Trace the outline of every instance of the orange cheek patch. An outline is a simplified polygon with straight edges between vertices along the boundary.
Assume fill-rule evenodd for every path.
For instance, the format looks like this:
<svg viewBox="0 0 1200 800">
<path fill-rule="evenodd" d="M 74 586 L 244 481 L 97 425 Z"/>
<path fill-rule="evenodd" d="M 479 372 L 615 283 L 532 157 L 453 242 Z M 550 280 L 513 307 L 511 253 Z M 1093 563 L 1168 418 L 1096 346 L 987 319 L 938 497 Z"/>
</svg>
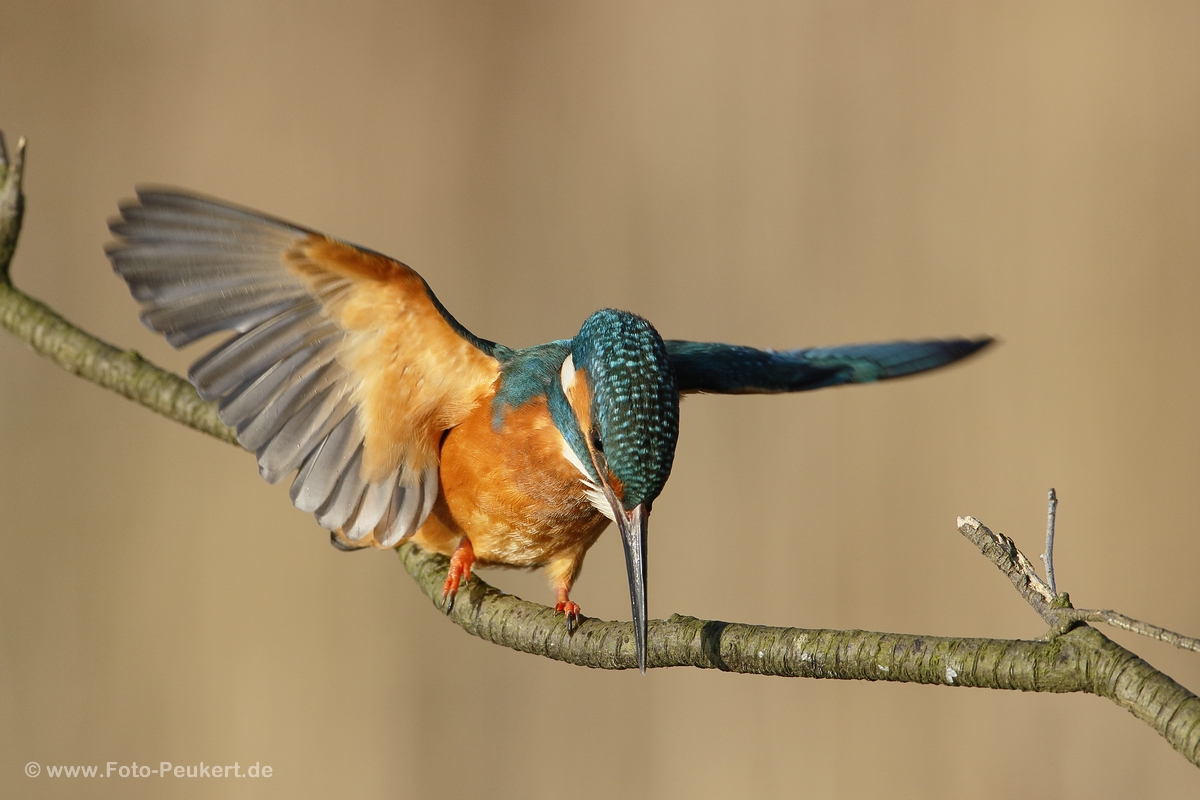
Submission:
<svg viewBox="0 0 1200 800">
<path fill-rule="evenodd" d="M 585 368 L 578 368 L 574 374 L 574 379 L 569 389 L 566 393 L 569 404 L 574 412 L 585 438 L 590 436 L 592 424 L 591 415 L 591 397 L 590 378 Z"/>
<path fill-rule="evenodd" d="M 574 374 L 574 380 L 566 393 L 569 402 L 575 414 L 587 442 L 587 446 L 590 452 L 592 448 L 591 439 L 592 426 L 591 409 L 591 402 L 592 396 L 590 378 L 585 368 L 578 368 Z M 611 469 L 606 469 L 608 483 L 618 497 L 623 499 L 624 493 L 623 483 L 612 473 Z"/>
<path fill-rule="evenodd" d="M 609 468 L 607 479 L 610 487 L 611 487 L 618 498 L 623 500 L 624 494 L 624 487 L 622 483 Z"/>
</svg>

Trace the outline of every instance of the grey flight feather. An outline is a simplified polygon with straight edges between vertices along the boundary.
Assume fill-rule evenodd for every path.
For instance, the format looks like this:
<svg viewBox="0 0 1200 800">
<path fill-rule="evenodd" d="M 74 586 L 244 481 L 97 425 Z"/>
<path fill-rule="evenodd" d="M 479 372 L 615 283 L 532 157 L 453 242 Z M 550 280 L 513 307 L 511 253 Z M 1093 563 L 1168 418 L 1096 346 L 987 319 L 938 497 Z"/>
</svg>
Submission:
<svg viewBox="0 0 1200 800">
<path fill-rule="evenodd" d="M 142 321 L 177 348 L 223 330 L 234 334 L 193 364 L 188 378 L 204 398 L 220 400 L 219 417 L 238 431 L 239 442 L 256 453 L 262 477 L 274 483 L 299 468 L 290 493 L 297 507 L 316 514 L 319 523 L 332 530 L 348 525 L 347 533 L 356 542 L 373 532 L 378 543 L 391 546 L 415 532 L 427 517 L 438 489 L 436 468 L 415 476 L 398 469 L 382 483 L 370 484 L 360 476 L 364 439 L 354 401 L 358 380 L 337 359 L 347 333 L 324 312 L 325 305 L 350 288 L 347 280 L 333 280 L 322 286 L 319 298 L 285 265 L 284 254 L 315 232 L 253 211 L 174 190 L 140 189 L 136 202 L 123 204 L 109 226 L 116 239 L 105 248 L 114 268 L 142 306 Z"/>
</svg>

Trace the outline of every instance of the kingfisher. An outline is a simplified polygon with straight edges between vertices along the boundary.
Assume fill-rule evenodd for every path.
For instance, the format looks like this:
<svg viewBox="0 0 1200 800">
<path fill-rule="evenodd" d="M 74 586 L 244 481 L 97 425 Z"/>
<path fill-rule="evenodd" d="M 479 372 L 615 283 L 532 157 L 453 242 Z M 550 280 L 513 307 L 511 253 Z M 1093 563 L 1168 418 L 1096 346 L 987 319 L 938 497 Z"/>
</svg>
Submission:
<svg viewBox="0 0 1200 800">
<path fill-rule="evenodd" d="M 339 550 L 394 549 L 407 539 L 451 558 L 441 600 L 448 610 L 475 565 L 544 569 L 570 634 L 581 619 L 580 607 L 569 597 L 587 552 L 611 521 L 618 528 L 626 562 L 639 670 L 645 672 L 647 643 L 647 521 L 671 471 L 679 430 L 680 395 L 697 393 L 780 393 L 892 378 L 937 368 L 968 356 L 992 342 L 989 337 L 897 342 L 778 351 L 716 343 L 664 340 L 649 321 L 631 312 L 605 308 L 590 315 L 573 337 L 517 350 L 474 335 L 456 320 L 415 270 L 387 256 L 264 214 L 192 193 L 162 188 L 141 188 L 110 222 L 109 259 L 142 308 L 141 321 L 177 349 L 218 332 L 230 334 L 191 366 L 187 377 L 204 399 L 218 401 L 218 416 L 256 456 L 260 475 L 273 484 L 294 473 L 289 496 L 296 507 L 313 515 Z"/>
</svg>

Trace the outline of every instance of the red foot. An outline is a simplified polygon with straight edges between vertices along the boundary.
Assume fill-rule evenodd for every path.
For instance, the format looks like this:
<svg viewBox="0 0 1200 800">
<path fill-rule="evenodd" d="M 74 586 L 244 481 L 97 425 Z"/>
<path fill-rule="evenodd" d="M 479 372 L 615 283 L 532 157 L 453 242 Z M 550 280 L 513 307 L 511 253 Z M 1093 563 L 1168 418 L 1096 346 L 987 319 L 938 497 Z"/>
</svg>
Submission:
<svg viewBox="0 0 1200 800">
<path fill-rule="evenodd" d="M 569 599 L 567 590 L 563 589 L 558 589 L 556 593 L 558 600 L 555 608 L 556 612 L 561 612 L 565 614 L 569 634 L 573 632 L 580 622 L 582 617 L 580 606 Z"/>
<path fill-rule="evenodd" d="M 475 557 L 470 540 L 466 537 L 462 537 L 450 560 L 450 566 L 443 587 L 442 604 L 447 613 L 452 610 L 455 598 L 461 584 L 469 581 Z"/>
</svg>

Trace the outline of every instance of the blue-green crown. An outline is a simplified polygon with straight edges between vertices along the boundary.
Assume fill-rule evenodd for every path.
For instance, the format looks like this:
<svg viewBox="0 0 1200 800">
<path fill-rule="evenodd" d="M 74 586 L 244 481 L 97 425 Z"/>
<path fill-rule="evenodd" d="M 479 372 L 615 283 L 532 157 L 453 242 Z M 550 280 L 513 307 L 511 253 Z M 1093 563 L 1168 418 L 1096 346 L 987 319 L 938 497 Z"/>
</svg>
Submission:
<svg viewBox="0 0 1200 800">
<path fill-rule="evenodd" d="M 648 321 L 632 313 L 606 308 L 591 315 L 570 344 L 575 369 L 586 370 L 592 389 L 591 417 L 609 468 L 624 487 L 622 504 L 627 511 L 644 502 L 649 503 L 660 493 L 670 473 L 678 434 L 679 398 L 674 374 L 663 340 Z"/>
</svg>

